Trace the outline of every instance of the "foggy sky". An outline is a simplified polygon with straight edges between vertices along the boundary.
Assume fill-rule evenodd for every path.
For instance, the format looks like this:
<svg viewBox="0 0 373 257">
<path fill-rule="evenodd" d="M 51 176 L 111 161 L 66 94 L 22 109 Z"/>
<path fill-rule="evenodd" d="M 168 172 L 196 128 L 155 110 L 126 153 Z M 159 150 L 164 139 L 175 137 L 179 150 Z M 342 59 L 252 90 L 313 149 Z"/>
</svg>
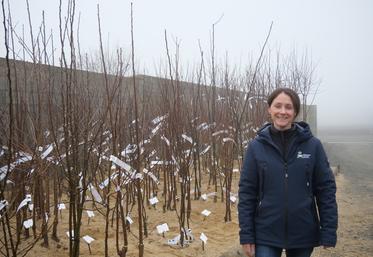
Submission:
<svg viewBox="0 0 373 257">
<path fill-rule="evenodd" d="M 216 56 L 224 58 L 227 52 L 232 65 L 246 65 L 250 57 L 256 61 L 272 20 L 273 27 L 267 48 L 279 52 L 285 56 L 294 51 L 301 54 L 307 52 L 316 66 L 316 78 L 320 79 L 320 87 L 315 98 L 315 103 L 318 107 L 318 127 L 335 126 L 373 126 L 373 0 L 321 0 L 303 1 L 295 0 L 249 1 L 193 0 L 183 1 L 167 0 L 151 1 L 139 0 L 134 2 L 134 32 L 136 61 L 142 72 L 152 73 L 161 60 L 165 60 L 164 30 L 169 36 L 170 49 L 174 50 L 173 40 L 177 39 L 180 43 L 180 56 L 185 67 L 196 63 L 200 60 L 198 41 L 206 52 L 209 48 L 212 24 L 223 15 L 221 21 L 216 25 L 215 32 Z M 97 4 L 100 4 L 100 11 L 104 44 L 109 50 L 122 47 L 129 52 L 131 42 L 130 33 L 130 1 L 116 0 L 77 0 L 77 20 L 80 12 L 80 39 L 81 49 L 85 52 L 97 52 L 99 47 L 97 17 Z M 35 34 L 41 21 L 41 13 L 44 9 L 48 30 L 53 29 L 56 40 L 58 36 L 58 0 L 29 0 Z M 26 25 L 24 34 L 28 35 L 28 25 L 26 7 L 26 1 L 11 1 L 12 18 L 19 34 L 22 30 L 22 24 Z M 1 56 L 5 56 L 4 45 L 4 30 L 1 26 Z"/>
</svg>

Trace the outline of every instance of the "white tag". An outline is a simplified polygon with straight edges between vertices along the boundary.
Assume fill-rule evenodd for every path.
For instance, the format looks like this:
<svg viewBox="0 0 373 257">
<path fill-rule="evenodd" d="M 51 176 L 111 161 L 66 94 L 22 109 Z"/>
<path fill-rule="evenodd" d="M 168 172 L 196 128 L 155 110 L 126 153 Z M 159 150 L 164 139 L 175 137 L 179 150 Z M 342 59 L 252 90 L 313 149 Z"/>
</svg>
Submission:
<svg viewBox="0 0 373 257">
<path fill-rule="evenodd" d="M 23 226 L 27 229 L 32 227 L 33 225 L 33 220 L 31 219 L 29 219 L 23 222 Z"/>
<path fill-rule="evenodd" d="M 87 244 L 91 244 L 95 239 L 89 236 L 90 235 L 85 235 L 84 237 L 83 235 L 83 239 Z"/>
<path fill-rule="evenodd" d="M 126 220 L 130 223 L 128 224 L 133 224 L 133 220 L 128 216 L 127 215 Z"/>
<path fill-rule="evenodd" d="M 237 201 L 237 198 L 234 196 L 230 196 L 230 200 L 233 204 L 234 203 Z"/>
<path fill-rule="evenodd" d="M 156 198 L 158 197 L 152 197 L 154 198 L 150 198 L 149 201 L 151 205 L 154 205 L 160 201 Z"/>
<path fill-rule="evenodd" d="M 141 173 L 137 173 L 135 177 L 137 179 L 138 179 L 142 180 L 143 178 L 143 174 Z"/>
<path fill-rule="evenodd" d="M 71 234 L 68 230 L 66 233 L 66 234 L 69 239 L 71 235 L 72 239 L 74 238 L 74 232 L 72 229 Z"/>
<path fill-rule="evenodd" d="M 208 239 L 206 235 L 202 232 L 200 236 L 200 240 L 204 242 L 204 244 L 206 244 Z"/>
<path fill-rule="evenodd" d="M 60 203 L 59 205 L 58 203 L 58 210 L 62 210 L 66 209 L 66 207 L 64 203 Z"/>
<path fill-rule="evenodd" d="M 180 235 L 178 235 L 172 239 L 168 240 L 168 245 L 177 245 L 179 243 L 180 239 Z"/>
<path fill-rule="evenodd" d="M 1 200 L 0 203 L 0 211 L 8 205 L 8 202 L 5 200 Z"/>
<path fill-rule="evenodd" d="M 212 212 L 206 209 L 202 211 L 201 214 L 207 217 L 207 215 L 208 217 L 211 213 Z"/>
<path fill-rule="evenodd" d="M 166 223 L 159 225 L 155 228 L 157 228 L 157 232 L 160 234 L 164 233 L 165 232 L 169 231 L 169 227 L 168 227 L 167 223 Z"/>
<path fill-rule="evenodd" d="M 90 210 L 88 210 L 86 211 L 89 218 L 91 218 L 95 216 L 94 212 Z"/>
<path fill-rule="evenodd" d="M 31 197 L 29 197 L 25 196 L 27 197 L 23 200 L 22 201 L 19 205 L 16 212 L 18 212 L 21 208 L 25 206 L 30 202 L 31 202 Z"/>
</svg>

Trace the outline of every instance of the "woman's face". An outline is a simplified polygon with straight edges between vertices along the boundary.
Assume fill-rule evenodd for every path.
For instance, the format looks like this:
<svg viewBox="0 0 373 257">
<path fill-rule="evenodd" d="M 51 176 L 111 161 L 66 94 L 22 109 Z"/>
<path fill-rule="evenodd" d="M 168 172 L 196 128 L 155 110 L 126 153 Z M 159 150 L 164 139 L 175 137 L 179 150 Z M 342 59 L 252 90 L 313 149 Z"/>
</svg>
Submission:
<svg viewBox="0 0 373 257">
<path fill-rule="evenodd" d="M 268 109 L 268 111 L 270 115 L 274 125 L 276 129 L 281 130 L 285 130 L 291 128 L 291 125 L 294 120 L 296 115 L 295 112 L 293 104 L 290 97 L 286 94 L 282 92 L 274 99 L 271 105 Z"/>
</svg>

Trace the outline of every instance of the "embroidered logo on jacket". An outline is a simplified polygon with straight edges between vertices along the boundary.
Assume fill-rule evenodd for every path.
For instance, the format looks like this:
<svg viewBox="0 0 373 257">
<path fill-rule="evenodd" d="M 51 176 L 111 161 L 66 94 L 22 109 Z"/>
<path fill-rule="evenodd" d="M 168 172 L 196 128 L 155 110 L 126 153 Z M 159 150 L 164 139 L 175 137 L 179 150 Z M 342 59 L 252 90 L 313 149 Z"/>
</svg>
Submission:
<svg viewBox="0 0 373 257">
<path fill-rule="evenodd" d="M 300 150 L 297 154 L 297 158 L 308 159 L 311 157 L 311 154 L 302 153 Z"/>
</svg>

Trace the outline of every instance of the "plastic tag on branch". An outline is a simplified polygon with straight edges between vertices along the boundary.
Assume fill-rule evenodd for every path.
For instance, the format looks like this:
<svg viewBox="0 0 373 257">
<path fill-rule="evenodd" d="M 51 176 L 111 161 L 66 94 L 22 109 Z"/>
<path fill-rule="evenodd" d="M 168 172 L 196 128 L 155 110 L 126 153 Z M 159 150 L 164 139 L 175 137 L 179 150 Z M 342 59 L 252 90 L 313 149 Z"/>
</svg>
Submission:
<svg viewBox="0 0 373 257">
<path fill-rule="evenodd" d="M 32 227 L 33 225 L 33 220 L 31 219 L 29 219 L 23 222 L 23 227 L 24 225 L 25 229 L 28 229 Z"/>
<path fill-rule="evenodd" d="M 151 131 L 151 135 L 154 136 L 158 131 L 161 127 L 162 125 L 162 123 L 160 123 Z"/>
<path fill-rule="evenodd" d="M 134 223 L 130 216 L 126 216 L 126 220 L 127 220 L 129 224 L 133 224 Z"/>
<path fill-rule="evenodd" d="M 156 226 L 158 234 L 163 234 L 161 233 L 167 232 L 169 231 L 169 227 L 168 227 L 167 223 L 163 223 L 165 224 L 158 225 L 157 228 Z"/>
<path fill-rule="evenodd" d="M 170 146 L 170 141 L 163 135 L 162 134 L 161 138 L 164 142 L 165 141 L 168 146 Z"/>
<path fill-rule="evenodd" d="M 151 158 L 152 157 L 157 153 L 156 150 L 153 150 L 149 155 L 148 157 Z"/>
<path fill-rule="evenodd" d="M 221 130 L 217 131 L 213 133 L 212 134 L 213 137 L 217 136 L 224 133 L 229 133 L 229 131 L 227 130 Z"/>
<path fill-rule="evenodd" d="M 152 120 L 152 123 L 155 125 L 162 121 L 169 116 L 168 115 L 167 113 L 166 115 L 162 116 L 158 116 Z"/>
<path fill-rule="evenodd" d="M 119 173 L 115 171 L 112 175 L 111 173 L 110 180 L 114 180 L 116 178 L 118 178 L 116 177 L 120 174 Z"/>
<path fill-rule="evenodd" d="M 48 148 L 42 153 L 40 158 L 43 159 L 44 159 L 52 152 L 53 148 L 53 144 L 48 145 Z"/>
<path fill-rule="evenodd" d="M 135 153 L 137 149 L 137 145 L 133 144 L 128 144 L 125 149 L 121 152 L 121 155 L 124 157 L 129 156 L 127 155 L 131 154 Z"/>
<path fill-rule="evenodd" d="M 57 205 L 58 210 L 62 210 L 66 209 L 66 207 L 64 203 L 61 203 Z"/>
<path fill-rule="evenodd" d="M 46 138 L 50 135 L 50 131 L 49 130 L 45 130 L 44 133 L 43 133 L 45 138 Z"/>
<path fill-rule="evenodd" d="M 125 170 L 130 173 L 133 173 L 135 170 L 129 165 L 118 158 L 112 155 L 110 155 L 110 161 L 111 161 L 115 164 L 119 166 Z"/>
<path fill-rule="evenodd" d="M 74 238 L 74 230 L 69 231 L 71 232 L 67 231 L 66 234 L 68 238 L 72 237 L 73 240 Z"/>
<path fill-rule="evenodd" d="M 183 152 L 186 157 L 190 155 L 191 150 L 189 149 L 188 149 L 184 151 Z"/>
<path fill-rule="evenodd" d="M 234 139 L 227 137 L 222 139 L 223 143 L 230 142 L 234 143 L 235 145 L 236 143 L 234 140 Z"/>
<path fill-rule="evenodd" d="M 96 202 L 101 203 L 102 203 L 102 199 L 100 195 L 96 189 L 92 184 L 88 184 L 90 185 L 88 187 L 91 192 L 92 195 Z"/>
<path fill-rule="evenodd" d="M 200 213 L 206 217 L 208 217 L 211 213 L 211 211 L 210 211 L 206 209 L 204 210 Z"/>
<path fill-rule="evenodd" d="M 149 201 L 151 205 L 154 205 L 158 203 L 160 201 L 156 198 L 158 197 L 152 197 L 154 198 L 150 198 Z"/>
<path fill-rule="evenodd" d="M 0 203 L 0 211 L 6 207 L 7 205 L 8 207 L 8 202 L 5 200 L 1 200 Z"/>
<path fill-rule="evenodd" d="M 20 158 L 15 161 L 14 164 L 17 165 L 21 164 L 22 163 L 27 162 L 32 160 L 32 156 L 29 154 L 25 152 L 20 151 L 18 154 L 19 154 Z"/>
<path fill-rule="evenodd" d="M 16 212 L 17 212 L 22 208 L 28 204 L 30 201 L 31 203 L 31 195 L 26 195 L 26 198 L 23 200 L 21 202 L 18 207 Z"/>
<path fill-rule="evenodd" d="M 191 144 L 193 144 L 193 139 L 190 137 L 184 134 L 182 134 L 182 138 L 187 141 Z"/>
<path fill-rule="evenodd" d="M 200 236 L 200 240 L 204 242 L 204 244 L 206 244 L 208 239 L 206 235 L 202 232 Z"/>
<path fill-rule="evenodd" d="M 230 196 L 230 200 L 232 203 L 236 203 L 237 199 L 235 196 Z"/>
<path fill-rule="evenodd" d="M 88 210 L 86 211 L 89 218 L 91 218 L 95 216 L 94 212 L 90 210 Z"/>
<path fill-rule="evenodd" d="M 0 168 L 0 181 L 1 181 L 5 178 L 7 173 L 8 173 L 8 165 L 6 165 Z M 9 173 L 11 170 L 12 169 L 9 169 Z M 14 165 L 13 165 L 14 167 L 13 168 L 16 166 Z"/>
<path fill-rule="evenodd" d="M 200 154 L 200 155 L 204 155 L 205 154 L 210 150 L 211 146 L 209 144 Z"/>
<path fill-rule="evenodd" d="M 143 180 L 143 174 L 141 173 L 136 173 L 135 178 L 138 179 Z"/>
<path fill-rule="evenodd" d="M 104 131 L 102 134 L 103 136 L 108 135 L 110 136 L 111 134 L 112 133 L 108 130 Z"/>
<path fill-rule="evenodd" d="M 197 130 L 205 130 L 209 128 L 209 125 L 205 122 L 203 123 L 201 123 L 201 124 L 197 126 Z"/>
<path fill-rule="evenodd" d="M 153 181 L 157 184 L 159 184 L 160 183 L 157 178 L 153 173 L 149 171 L 145 168 L 144 167 L 143 172 L 146 174 L 151 178 L 152 178 Z"/>
<path fill-rule="evenodd" d="M 92 243 L 95 239 L 89 236 L 90 235 L 87 235 L 83 236 L 83 239 L 88 245 Z"/>
<path fill-rule="evenodd" d="M 99 184 L 99 187 L 101 190 L 108 186 L 109 182 L 109 178 L 106 179 L 102 182 Z"/>
<path fill-rule="evenodd" d="M 142 145 L 140 146 L 145 145 L 151 142 L 150 139 L 145 139 L 138 144 L 140 145 Z"/>
</svg>

